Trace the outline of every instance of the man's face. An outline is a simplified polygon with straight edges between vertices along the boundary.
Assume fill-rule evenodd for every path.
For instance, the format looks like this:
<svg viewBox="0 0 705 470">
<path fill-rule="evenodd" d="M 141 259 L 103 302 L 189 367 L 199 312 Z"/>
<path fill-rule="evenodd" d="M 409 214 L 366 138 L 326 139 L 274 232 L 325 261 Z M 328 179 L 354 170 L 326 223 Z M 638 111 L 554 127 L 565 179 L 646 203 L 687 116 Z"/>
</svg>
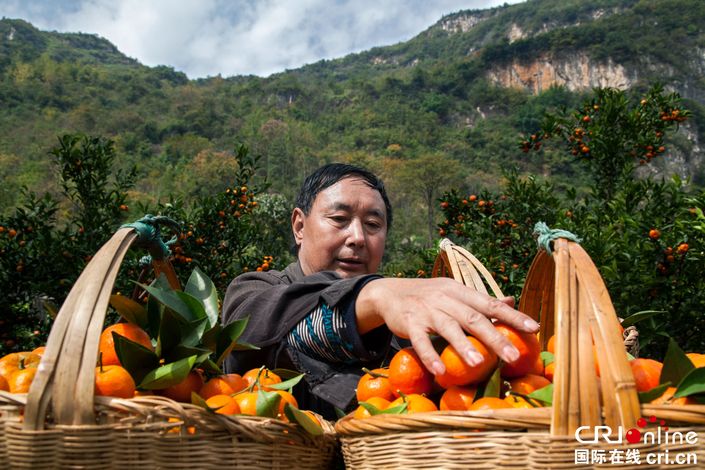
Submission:
<svg viewBox="0 0 705 470">
<path fill-rule="evenodd" d="M 382 259 L 387 232 L 386 211 L 383 199 L 378 191 L 368 186 L 365 180 L 352 176 L 343 179 L 319 193 L 314 201 L 309 214 L 305 215 L 300 208 L 296 208 L 292 215 L 292 226 L 296 242 L 299 247 L 298 257 L 305 276 L 320 271 L 335 271 L 344 278 L 376 272 Z"/>
</svg>

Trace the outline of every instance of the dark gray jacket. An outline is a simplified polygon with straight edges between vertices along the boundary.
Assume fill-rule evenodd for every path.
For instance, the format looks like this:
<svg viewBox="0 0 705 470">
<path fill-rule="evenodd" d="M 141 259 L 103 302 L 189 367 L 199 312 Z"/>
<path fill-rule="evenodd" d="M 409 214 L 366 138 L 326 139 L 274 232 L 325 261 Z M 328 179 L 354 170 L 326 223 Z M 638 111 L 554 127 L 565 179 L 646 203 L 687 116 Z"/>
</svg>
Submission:
<svg viewBox="0 0 705 470">
<path fill-rule="evenodd" d="M 382 362 L 390 344 L 391 335 L 387 327 L 380 327 L 362 337 L 355 331 L 351 340 L 354 345 L 354 352 L 361 362 L 357 364 L 329 363 L 320 361 L 299 352 L 288 345 L 286 337 L 295 326 L 321 303 L 338 308 L 348 318 L 354 318 L 355 299 L 359 291 L 367 282 L 382 277 L 375 274 L 343 279 L 335 272 L 327 271 L 305 276 L 297 261 L 282 271 L 252 272 L 243 274 L 234 279 L 228 287 L 223 304 L 223 324 L 249 316 L 248 326 L 239 340 L 259 346 L 261 350 L 233 352 L 225 361 L 225 371 L 241 373 L 264 365 L 270 368 L 286 368 L 305 373 L 305 387 L 300 384 L 293 389 L 300 407 L 315 410 L 331 420 L 335 418 L 334 407 L 347 412 L 355 405 L 355 388 L 364 367 L 375 367 Z"/>
</svg>

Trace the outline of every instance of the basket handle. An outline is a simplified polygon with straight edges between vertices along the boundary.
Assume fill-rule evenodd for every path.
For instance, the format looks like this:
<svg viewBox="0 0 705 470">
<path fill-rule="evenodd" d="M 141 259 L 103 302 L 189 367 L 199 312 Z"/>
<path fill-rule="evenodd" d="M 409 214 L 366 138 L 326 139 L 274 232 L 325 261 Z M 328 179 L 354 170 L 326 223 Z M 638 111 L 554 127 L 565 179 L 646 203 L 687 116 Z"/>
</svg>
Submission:
<svg viewBox="0 0 705 470">
<path fill-rule="evenodd" d="M 559 237 L 554 242 L 553 256 L 541 249 L 531 265 L 522 294 L 519 309 L 541 322 L 542 348 L 550 334 L 555 333 L 556 351 L 551 434 L 555 436 L 571 435 L 580 425 L 595 426 L 603 423 L 613 427 L 622 426 L 627 429 L 636 425 L 640 409 L 635 383 L 624 349 L 623 341 L 618 328 L 619 322 L 605 285 L 593 262 L 579 244 Z M 599 378 L 595 366 L 595 355 L 599 352 Z"/>
<path fill-rule="evenodd" d="M 137 242 L 145 243 L 136 227 L 123 226 L 100 249 L 84 269 L 65 300 L 53 324 L 41 362 L 28 394 L 23 427 L 28 430 L 43 430 L 48 407 L 51 402 L 54 419 L 57 424 L 72 425 L 95 424 L 94 403 L 94 389 L 96 360 L 98 353 L 99 340 L 112 290 L 121 264 L 128 249 Z M 153 256 L 156 273 L 164 273 L 172 287 L 179 288 L 178 278 L 166 256 L 157 259 Z"/>
<path fill-rule="evenodd" d="M 451 277 L 467 286 L 483 293 L 488 294 L 486 283 L 497 298 L 503 298 L 504 296 L 499 286 L 493 278 L 491 274 L 477 258 L 464 248 L 455 244 L 450 240 L 446 238 L 440 242 L 439 249 L 439 253 L 435 259 L 432 271 L 432 277 Z"/>
</svg>

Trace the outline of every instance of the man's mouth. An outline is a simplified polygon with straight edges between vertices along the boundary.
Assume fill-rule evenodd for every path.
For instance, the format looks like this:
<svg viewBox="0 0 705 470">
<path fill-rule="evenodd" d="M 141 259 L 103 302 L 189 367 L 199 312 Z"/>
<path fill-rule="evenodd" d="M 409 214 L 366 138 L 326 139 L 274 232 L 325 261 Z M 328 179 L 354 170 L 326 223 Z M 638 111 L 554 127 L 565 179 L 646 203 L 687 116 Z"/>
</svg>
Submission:
<svg viewBox="0 0 705 470">
<path fill-rule="evenodd" d="M 355 266 L 359 266 L 364 264 L 362 260 L 358 258 L 339 258 L 338 260 L 339 264 L 344 265 Z"/>
</svg>

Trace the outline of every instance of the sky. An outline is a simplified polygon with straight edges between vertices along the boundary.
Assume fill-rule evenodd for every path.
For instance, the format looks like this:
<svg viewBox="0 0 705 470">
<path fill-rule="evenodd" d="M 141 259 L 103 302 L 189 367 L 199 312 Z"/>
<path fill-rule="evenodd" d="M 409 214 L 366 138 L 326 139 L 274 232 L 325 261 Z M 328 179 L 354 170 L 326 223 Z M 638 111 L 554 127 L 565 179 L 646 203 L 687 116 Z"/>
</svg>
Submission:
<svg viewBox="0 0 705 470">
<path fill-rule="evenodd" d="M 504 4 L 517 3 L 521 0 L 0 0 L 0 17 L 26 20 L 41 30 L 96 34 L 110 41 L 123 53 L 148 66 L 166 65 L 185 73 L 190 79 L 212 76 L 257 75 L 263 77 L 324 59 L 333 59 L 379 46 L 391 45 L 410 39 L 434 24 L 444 15 L 467 9 L 483 9 Z"/>
</svg>

